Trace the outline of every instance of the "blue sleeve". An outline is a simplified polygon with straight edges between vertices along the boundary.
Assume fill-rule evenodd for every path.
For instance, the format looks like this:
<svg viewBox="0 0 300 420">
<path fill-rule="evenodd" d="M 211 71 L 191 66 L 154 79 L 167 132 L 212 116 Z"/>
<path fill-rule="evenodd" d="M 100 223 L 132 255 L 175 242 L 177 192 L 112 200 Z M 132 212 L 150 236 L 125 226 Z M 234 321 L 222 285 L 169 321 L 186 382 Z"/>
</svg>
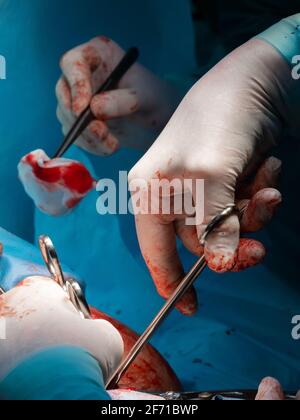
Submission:
<svg viewBox="0 0 300 420">
<path fill-rule="evenodd" d="M 49 273 L 42 259 L 40 251 L 38 248 L 19 238 L 8 232 L 0 227 L 0 241 L 3 246 L 3 254 L 0 258 L 0 285 L 6 292 L 13 288 L 26 277 L 35 276 L 49 276 Z M 70 276 L 76 279 L 84 289 L 86 284 L 71 270 L 63 264 L 62 266 L 63 270 L 67 277 Z M 61 256 L 63 259 L 64 255 Z"/>
<path fill-rule="evenodd" d="M 109 396 L 105 390 L 102 373 L 98 363 L 89 353 L 82 349 L 74 347 L 55 347 L 37 353 L 21 363 L 0 382 L 0 400 L 90 400 L 110 400 Z"/>
<path fill-rule="evenodd" d="M 278 23 L 274 25 L 256 37 L 264 40 L 270 44 L 280 52 L 283 57 L 287 60 L 289 64 L 292 64 L 293 57 L 300 54 L 300 13 L 299 13 L 292 16 L 282 20 Z"/>
</svg>

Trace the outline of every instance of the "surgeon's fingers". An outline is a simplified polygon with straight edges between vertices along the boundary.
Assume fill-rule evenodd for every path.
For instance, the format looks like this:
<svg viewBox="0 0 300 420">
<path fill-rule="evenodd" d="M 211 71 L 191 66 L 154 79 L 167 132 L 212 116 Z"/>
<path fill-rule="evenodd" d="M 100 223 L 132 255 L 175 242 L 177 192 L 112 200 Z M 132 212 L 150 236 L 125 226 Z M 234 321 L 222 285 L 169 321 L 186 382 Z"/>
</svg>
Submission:
<svg viewBox="0 0 300 420">
<path fill-rule="evenodd" d="M 75 118 L 72 112 L 69 111 L 64 107 L 59 104 L 57 107 L 56 115 L 63 128 L 67 128 L 68 130 L 71 128 L 75 121 Z"/>
<path fill-rule="evenodd" d="M 110 155 L 116 152 L 119 148 L 119 142 L 115 136 L 111 133 L 107 125 L 103 121 L 94 120 L 77 140 L 76 145 L 84 150 L 97 156 Z M 71 128 L 74 122 L 74 116 L 65 109 L 58 106 L 57 111 L 57 117 L 62 125 L 62 130 L 64 135 L 67 135 Z"/>
<path fill-rule="evenodd" d="M 90 103 L 92 96 L 92 75 L 90 63 L 83 52 L 83 49 L 79 47 L 72 50 L 64 55 L 61 60 L 61 68 L 71 90 L 72 102 L 72 109 L 77 117 Z M 97 55 L 95 48 L 93 53 Z M 93 49 L 92 45 L 90 49 Z"/>
<path fill-rule="evenodd" d="M 266 226 L 273 218 L 275 214 L 282 202 L 282 197 L 281 193 L 277 190 L 272 188 L 266 188 L 256 193 L 251 200 L 243 200 L 238 203 L 238 207 L 242 215 L 241 220 L 241 232 L 255 232 L 260 230 Z"/>
<path fill-rule="evenodd" d="M 136 215 L 136 222 L 137 232 L 142 253 L 149 270 L 155 283 L 158 292 L 163 298 L 167 299 L 177 287 L 184 276 L 184 271 L 177 251 L 176 242 L 175 228 L 173 223 L 164 223 L 160 217 L 148 214 Z M 177 305 L 177 309 L 185 315 L 191 316 L 197 311 L 197 303 L 195 289 L 190 289 Z"/>
<path fill-rule="evenodd" d="M 62 125 L 64 134 L 65 134 L 66 126 L 69 131 L 75 120 L 74 115 L 72 111 L 72 101 L 71 92 L 68 83 L 63 75 L 59 80 L 56 86 L 56 95 L 58 102 L 57 110 L 56 114 L 58 119 Z"/>
<path fill-rule="evenodd" d="M 70 111 L 69 111 L 64 107 L 58 105 L 56 113 L 57 117 L 60 122 L 62 126 L 62 131 L 64 136 L 67 136 L 71 129 L 75 121 L 75 119 L 74 114 Z M 81 135 L 77 140 L 77 145 L 81 145 L 87 141 L 92 142 L 92 140 L 88 140 L 86 130 L 85 132 L 85 136 Z"/>
<path fill-rule="evenodd" d="M 70 87 L 67 81 L 64 76 L 62 76 L 57 83 L 56 88 L 56 96 L 60 107 L 65 109 L 71 112 L 72 108 L 72 99 Z"/>
<path fill-rule="evenodd" d="M 120 145 L 118 139 L 112 135 L 107 125 L 103 121 L 95 120 L 88 126 L 87 132 L 88 136 L 88 140 L 86 145 L 90 150 L 96 154 L 103 155 L 103 154 L 110 155 L 114 153 L 119 149 Z"/>
<path fill-rule="evenodd" d="M 253 267 L 262 263 L 266 255 L 266 250 L 263 244 L 260 242 L 252 239 L 242 238 L 240 241 L 239 246 L 237 252 L 236 262 L 231 272 L 239 272 L 247 269 Z"/>
<path fill-rule="evenodd" d="M 261 400 L 262 401 L 266 400 L 269 401 L 273 400 L 276 401 L 285 400 L 285 396 L 282 388 L 280 384 L 276 379 L 272 378 L 265 378 L 260 385 L 256 399 L 257 401 Z"/>
<path fill-rule="evenodd" d="M 282 169 L 282 161 L 274 157 L 271 157 L 266 160 L 258 171 L 255 179 L 251 187 L 251 197 L 263 189 L 270 188 L 277 188 L 278 186 L 281 173 Z"/>
<path fill-rule="evenodd" d="M 232 215 L 226 219 L 223 223 L 216 227 L 213 232 L 211 232 L 206 241 L 205 248 L 205 255 L 209 268 L 214 271 L 220 273 L 224 273 L 232 270 L 235 266 L 237 262 L 238 250 L 240 234 L 240 224 L 237 215 Z M 200 239 L 203 234 L 203 228 L 197 231 Z"/>
<path fill-rule="evenodd" d="M 236 255 L 235 263 L 231 269 L 232 272 L 239 272 L 259 264 L 263 261 L 266 255 L 265 246 L 256 240 L 244 238 L 240 240 Z M 196 228 L 191 226 L 186 226 L 184 221 L 178 221 L 176 224 L 176 232 L 184 245 L 190 252 L 199 257 L 203 254 L 203 248 L 200 244 L 197 233 Z M 223 270 L 223 263 L 216 257 L 214 253 L 210 253 L 206 250 L 205 255 L 210 267 L 215 271 L 219 272 Z"/>
<path fill-rule="evenodd" d="M 185 220 L 179 220 L 175 222 L 175 228 L 177 236 L 179 237 L 185 247 L 186 248 L 193 254 L 200 257 L 202 254 L 203 256 L 204 248 L 200 244 L 196 227 L 187 225 Z"/>
<path fill-rule="evenodd" d="M 97 95 L 92 99 L 91 106 L 92 111 L 97 119 L 104 120 L 108 120 L 127 116 L 132 114 L 138 111 L 139 107 L 139 103 L 138 96 L 136 91 L 131 89 L 121 89 L 102 93 L 104 94 Z"/>
<path fill-rule="evenodd" d="M 253 181 L 247 184 L 243 183 L 239 187 L 237 193 L 237 199 L 248 199 L 252 197 L 262 189 L 271 188 L 278 188 L 282 167 L 282 162 L 278 159 L 274 157 L 269 157 L 271 158 L 266 159 L 258 170 Z"/>
</svg>

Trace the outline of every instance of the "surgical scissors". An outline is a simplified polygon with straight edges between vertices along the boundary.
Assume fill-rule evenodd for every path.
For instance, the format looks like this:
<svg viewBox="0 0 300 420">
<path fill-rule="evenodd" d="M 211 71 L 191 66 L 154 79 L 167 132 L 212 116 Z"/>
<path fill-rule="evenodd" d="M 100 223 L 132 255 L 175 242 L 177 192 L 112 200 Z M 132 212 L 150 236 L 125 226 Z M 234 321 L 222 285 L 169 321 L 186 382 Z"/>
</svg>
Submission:
<svg viewBox="0 0 300 420">
<path fill-rule="evenodd" d="M 79 283 L 74 279 L 70 277 L 66 279 L 64 276 L 56 251 L 52 242 L 49 237 L 44 235 L 39 237 L 39 244 L 42 256 L 49 271 L 53 280 L 59 284 L 67 294 L 71 302 L 80 315 L 84 319 L 92 319 L 91 313 L 83 291 Z"/>
</svg>

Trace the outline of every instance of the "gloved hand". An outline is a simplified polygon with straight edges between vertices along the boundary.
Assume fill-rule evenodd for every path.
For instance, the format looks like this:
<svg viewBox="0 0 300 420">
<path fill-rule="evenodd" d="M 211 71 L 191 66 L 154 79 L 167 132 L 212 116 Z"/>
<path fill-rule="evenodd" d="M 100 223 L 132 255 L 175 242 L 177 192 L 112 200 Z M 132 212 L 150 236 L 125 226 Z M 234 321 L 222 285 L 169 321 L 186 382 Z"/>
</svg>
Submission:
<svg viewBox="0 0 300 420">
<path fill-rule="evenodd" d="M 193 180 L 194 184 L 189 189 L 193 197 L 196 209 L 196 226 L 186 225 L 186 215 L 179 215 L 173 210 L 169 216 L 162 213 L 163 203 L 169 194 L 161 192 L 154 207 L 158 214 L 136 214 L 136 223 L 140 246 L 159 293 L 166 299 L 185 275 L 176 247 L 176 234 L 180 237 L 185 246 L 197 256 L 205 254 L 209 267 L 216 272 L 238 271 L 261 262 L 265 255 L 265 250 L 262 244 L 250 239 L 240 239 L 240 233 L 257 231 L 270 221 L 282 198 L 276 187 L 281 164 L 276 158 L 265 159 L 272 149 L 279 141 L 285 124 L 289 119 L 289 94 L 293 87 L 293 81 L 288 63 L 276 49 L 263 39 L 253 39 L 230 54 L 202 78 L 187 95 L 167 126 L 154 144 L 128 175 L 134 203 L 138 195 L 144 203 L 138 206 L 144 210 L 149 207 L 151 183 L 152 179 L 183 180 Z M 230 217 L 209 236 L 203 249 L 198 240 L 213 218 L 234 202 L 240 210 L 241 218 L 236 214 Z M 191 289 L 178 305 L 178 310 L 187 315 L 191 315 L 197 310 L 195 292 Z M 197 179 L 205 180 L 204 201 L 201 194 L 196 194 L 195 183 Z M 182 192 L 174 187 L 169 193 L 173 198 Z M 282 22 L 278 28 L 280 32 Z"/>
<path fill-rule="evenodd" d="M 123 341 L 119 333 L 109 322 L 102 320 L 82 320 L 62 289 L 52 280 L 46 277 L 29 277 L 18 286 L 0 297 L 0 318 L 4 319 L 6 326 L 6 339 L 1 341 L 0 380 L 4 378 L 10 371 L 29 356 L 41 350 L 57 346 L 69 345 L 85 349 L 98 361 L 102 370 L 104 381 L 114 372 L 121 360 L 124 349 Z"/>
<path fill-rule="evenodd" d="M 285 400 L 285 395 L 283 390 L 280 384 L 276 379 L 269 377 L 270 378 L 266 378 L 261 382 L 256 399 L 258 401 L 262 401 L 266 400 L 268 401 L 272 400 L 276 401 Z M 300 400 L 300 390 L 297 395 L 297 400 Z"/>
<path fill-rule="evenodd" d="M 65 214 L 75 207 L 95 186 L 96 182 L 91 176 L 87 169 L 81 163 L 62 158 L 50 160 L 43 150 L 36 150 L 22 158 L 18 166 L 19 177 L 27 194 L 31 197 L 37 207 L 43 212 L 53 216 L 57 216 Z"/>
<path fill-rule="evenodd" d="M 116 90 L 97 95 L 92 99 L 93 95 L 106 79 L 121 60 L 125 53 L 116 43 L 105 37 L 97 37 L 89 42 L 74 49 L 64 55 L 61 61 L 63 75 L 59 81 L 56 89 L 58 101 L 57 115 L 63 127 L 63 134 L 67 133 L 77 117 L 90 103 L 95 119 L 77 142 L 80 147 L 95 155 L 105 155 L 114 153 L 120 146 L 131 147 L 146 150 L 166 124 L 180 100 L 179 92 L 170 84 L 160 79 L 137 63 L 128 71 L 119 84 Z"/>
</svg>

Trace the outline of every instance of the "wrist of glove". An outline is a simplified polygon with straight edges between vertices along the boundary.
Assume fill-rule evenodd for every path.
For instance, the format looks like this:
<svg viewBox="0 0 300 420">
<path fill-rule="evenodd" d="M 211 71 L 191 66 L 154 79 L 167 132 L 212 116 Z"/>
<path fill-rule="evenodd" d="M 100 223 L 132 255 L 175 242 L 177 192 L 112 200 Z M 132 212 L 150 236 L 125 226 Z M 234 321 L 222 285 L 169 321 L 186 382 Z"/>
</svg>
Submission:
<svg viewBox="0 0 300 420">
<path fill-rule="evenodd" d="M 47 348 L 63 346 L 70 346 L 82 348 L 92 355 L 98 362 L 103 374 L 104 382 L 111 375 L 120 363 L 124 349 L 123 341 L 119 333 L 109 322 L 102 320 L 83 320 L 79 315 L 61 287 L 48 277 L 31 277 L 24 280 L 19 286 L 0 296 L 0 316 L 5 325 L 6 331 L 6 339 L 1 341 L 1 354 L 0 379 L 2 379 L 16 366 L 31 355 Z"/>
<path fill-rule="evenodd" d="M 288 74 L 282 70 L 279 79 L 284 87 L 281 91 L 283 95 L 284 104 L 283 119 L 287 124 L 291 130 L 298 130 L 300 125 L 298 116 L 298 112 L 300 101 L 300 83 L 298 75 L 294 71 L 294 67 L 299 63 L 300 47 L 300 13 L 284 19 L 256 37 L 272 46 L 276 50 L 286 63 L 288 71 Z"/>
<path fill-rule="evenodd" d="M 257 36 L 257 39 L 261 39 L 267 42 L 275 48 L 286 60 L 290 64 L 292 64 L 293 57 L 300 53 L 300 12 L 298 14 L 288 17 L 264 31 L 264 32 Z"/>
</svg>

